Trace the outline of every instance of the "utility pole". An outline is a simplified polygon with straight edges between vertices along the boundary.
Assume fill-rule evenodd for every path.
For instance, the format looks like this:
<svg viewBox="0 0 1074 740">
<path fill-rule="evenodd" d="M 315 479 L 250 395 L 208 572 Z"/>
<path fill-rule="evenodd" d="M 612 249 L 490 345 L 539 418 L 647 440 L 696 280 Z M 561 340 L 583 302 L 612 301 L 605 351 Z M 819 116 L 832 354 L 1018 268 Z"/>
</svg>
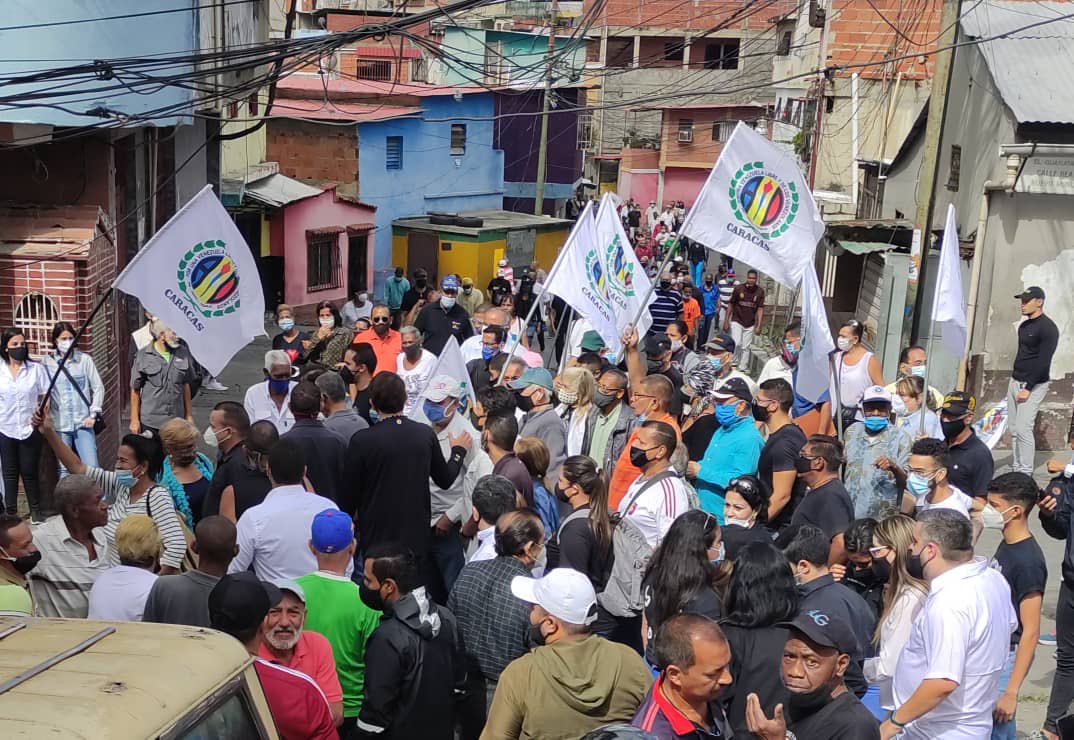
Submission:
<svg viewBox="0 0 1074 740">
<path fill-rule="evenodd" d="M 552 92 L 553 64 L 555 49 L 555 37 L 558 6 L 558 0 L 551 0 L 550 11 L 548 51 L 547 65 L 542 103 L 541 128 L 536 178 L 536 186 L 534 212 L 538 216 L 542 215 L 546 177 L 550 99 Z"/>
<path fill-rule="evenodd" d="M 921 175 L 918 185 L 918 197 L 907 287 L 901 346 L 905 347 L 919 339 L 921 328 L 920 316 L 923 302 L 927 258 L 931 245 L 931 228 L 934 210 L 936 185 L 938 180 L 942 140 L 950 88 L 951 70 L 955 52 L 953 45 L 957 37 L 958 20 L 961 13 L 961 0 L 943 0 L 940 24 L 944 34 L 936 41 L 938 50 L 936 55 L 923 148 Z"/>
</svg>

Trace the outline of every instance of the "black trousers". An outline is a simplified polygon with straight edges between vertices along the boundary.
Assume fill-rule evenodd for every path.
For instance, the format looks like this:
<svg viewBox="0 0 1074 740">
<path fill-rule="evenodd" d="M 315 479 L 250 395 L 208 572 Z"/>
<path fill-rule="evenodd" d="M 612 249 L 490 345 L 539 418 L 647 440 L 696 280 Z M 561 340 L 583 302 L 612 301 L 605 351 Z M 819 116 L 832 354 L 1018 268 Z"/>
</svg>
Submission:
<svg viewBox="0 0 1074 740">
<path fill-rule="evenodd" d="M 1056 665 L 1051 693 L 1044 724 L 1044 729 L 1057 734 L 1056 721 L 1071 711 L 1071 705 L 1074 700 L 1074 592 L 1064 580 L 1060 587 L 1056 611 L 1056 627 L 1057 645 L 1055 657 Z"/>
<path fill-rule="evenodd" d="M 21 440 L 0 434 L 0 463 L 3 469 L 4 499 L 5 509 L 8 514 L 17 514 L 19 481 L 21 477 L 31 514 L 37 514 L 39 510 L 39 491 L 38 466 L 43 439 L 35 429 L 28 438 Z"/>
</svg>

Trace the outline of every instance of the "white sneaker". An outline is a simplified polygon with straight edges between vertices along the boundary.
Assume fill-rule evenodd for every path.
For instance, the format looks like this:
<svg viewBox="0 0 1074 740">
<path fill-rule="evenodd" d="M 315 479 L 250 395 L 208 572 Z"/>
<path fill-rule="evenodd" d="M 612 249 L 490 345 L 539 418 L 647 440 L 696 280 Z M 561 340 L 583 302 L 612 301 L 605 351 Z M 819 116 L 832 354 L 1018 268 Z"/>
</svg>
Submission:
<svg viewBox="0 0 1074 740">
<path fill-rule="evenodd" d="M 203 383 L 202 388 L 206 390 L 220 392 L 228 391 L 228 387 L 219 382 L 215 377 L 210 377 L 207 381 Z"/>
</svg>

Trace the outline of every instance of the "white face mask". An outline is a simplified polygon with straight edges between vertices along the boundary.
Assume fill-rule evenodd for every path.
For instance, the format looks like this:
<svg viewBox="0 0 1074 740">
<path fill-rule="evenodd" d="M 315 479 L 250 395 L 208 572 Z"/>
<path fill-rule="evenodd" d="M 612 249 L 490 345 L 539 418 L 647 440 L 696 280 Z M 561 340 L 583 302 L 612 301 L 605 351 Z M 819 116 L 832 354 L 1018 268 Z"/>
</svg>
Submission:
<svg viewBox="0 0 1074 740">
<path fill-rule="evenodd" d="M 678 352 L 682 347 L 684 343 L 680 340 L 671 340 L 671 348 L 672 352 Z"/>
<path fill-rule="evenodd" d="M 836 342 L 839 350 L 843 351 L 847 351 L 851 348 L 852 344 L 851 340 L 843 337 L 839 337 Z"/>
<path fill-rule="evenodd" d="M 59 340 L 57 344 L 57 349 L 60 354 L 66 354 L 73 344 L 73 340 L 67 339 L 63 340 Z"/>
<path fill-rule="evenodd" d="M 1074 460 L 1072 462 L 1066 465 L 1064 469 L 1063 476 L 1068 479 L 1074 477 Z"/>
<path fill-rule="evenodd" d="M 982 522 L 985 529 L 993 529 L 1002 530 L 1004 526 L 1004 515 L 991 506 L 986 504 L 981 513 Z"/>
<path fill-rule="evenodd" d="M 327 328 L 332 328 L 335 323 L 334 317 L 331 316 L 327 317 L 323 317 L 319 318 L 320 326 Z"/>
<path fill-rule="evenodd" d="M 441 297 L 440 302 L 442 308 L 449 310 L 456 305 L 456 297 L 446 296 L 446 295 Z"/>
<path fill-rule="evenodd" d="M 753 519 L 736 519 L 738 518 L 725 517 L 725 526 L 735 526 L 743 528 L 750 528 L 753 523 Z"/>
</svg>

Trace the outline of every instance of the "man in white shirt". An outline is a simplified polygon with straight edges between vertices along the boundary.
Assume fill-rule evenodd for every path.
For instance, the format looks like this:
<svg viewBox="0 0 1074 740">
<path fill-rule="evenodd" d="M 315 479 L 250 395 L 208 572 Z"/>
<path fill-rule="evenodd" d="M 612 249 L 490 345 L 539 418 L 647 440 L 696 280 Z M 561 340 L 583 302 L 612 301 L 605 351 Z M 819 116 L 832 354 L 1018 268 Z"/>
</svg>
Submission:
<svg viewBox="0 0 1074 740">
<path fill-rule="evenodd" d="M 357 321 L 361 318 L 369 319 L 371 315 L 372 306 L 367 292 L 363 290 L 355 291 L 353 300 L 346 302 L 341 310 L 341 317 L 343 322 L 344 328 L 350 329 L 354 329 Z"/>
<path fill-rule="evenodd" d="M 396 372 L 404 382 L 407 396 L 403 411 L 404 415 L 409 415 L 429 381 L 437 365 L 437 356 L 422 347 L 422 334 L 415 326 L 405 326 L 400 331 L 402 352 L 396 358 Z"/>
<path fill-rule="evenodd" d="M 460 400 L 467 394 L 458 381 L 446 375 L 438 375 L 431 380 L 422 397 L 422 413 L 435 432 L 445 458 L 450 458 L 452 445 L 450 439 L 464 434 L 469 436 L 473 443 L 463 460 L 462 470 L 450 488 L 440 488 L 430 477 L 431 521 L 434 537 L 432 547 L 433 564 L 440 575 L 441 584 L 430 583 L 428 586 L 433 597 L 443 596 L 443 604 L 465 562 L 460 532 L 462 524 L 472 516 L 472 493 L 477 481 L 492 472 L 492 460 L 481 448 L 481 436 L 460 410 Z"/>
<path fill-rule="evenodd" d="M 948 447 L 944 442 L 931 438 L 922 438 L 914 442 L 910 451 L 905 484 L 906 490 L 902 498 L 902 512 L 908 514 L 916 512 L 917 516 L 926 511 L 940 509 L 957 511 L 969 520 L 971 512 L 982 511 L 985 500 L 971 497 L 950 483 L 948 467 Z"/>
<path fill-rule="evenodd" d="M 267 474 L 273 486 L 263 502 L 244 511 L 237 524 L 237 543 L 239 551 L 229 566 L 228 573 L 236 573 L 248 570 L 251 565 L 258 578 L 264 581 L 292 580 L 317 570 L 316 558 L 308 546 L 310 528 L 315 515 L 327 509 L 339 509 L 333 501 L 306 490 L 303 486 L 306 470 L 305 457 L 300 446 L 290 440 L 280 439 L 267 454 Z"/>
<path fill-rule="evenodd" d="M 467 559 L 468 563 L 485 561 L 494 559 L 496 555 L 494 543 L 495 525 L 501 515 L 516 508 L 517 498 L 516 490 L 511 481 L 502 476 L 489 474 L 479 479 L 474 487 L 472 495 L 472 513 L 470 521 L 476 525 L 476 536 L 471 542 L 471 547 Z"/>
<path fill-rule="evenodd" d="M 667 423 L 659 421 L 647 421 L 638 428 L 635 441 L 629 451 L 631 463 L 642 471 L 641 475 L 630 485 L 619 504 L 618 512 L 637 526 L 651 547 L 656 548 L 676 518 L 689 508 L 689 500 L 682 480 L 670 465 L 670 458 L 677 446 L 677 436 L 674 429 Z"/>
<path fill-rule="evenodd" d="M 909 740 L 985 740 L 991 736 L 997 689 L 1010 646 L 1010 637 L 1018 624 L 1007 582 L 983 557 L 973 557 L 971 521 L 958 512 L 940 509 L 922 513 L 917 521 L 906 569 L 910 574 L 928 581 L 931 590 L 913 624 L 909 638 L 896 666 L 893 684 L 895 708 L 880 727 L 883 740 L 897 736 Z"/>
<path fill-rule="evenodd" d="M 271 350 L 265 353 L 264 365 L 265 381 L 251 385 L 247 390 L 244 399 L 244 406 L 251 424 L 257 421 L 266 420 L 273 423 L 281 436 L 294 426 L 295 420 L 289 406 L 291 389 L 297 384 L 292 378 L 295 374 L 289 357 L 284 350 Z"/>
</svg>

